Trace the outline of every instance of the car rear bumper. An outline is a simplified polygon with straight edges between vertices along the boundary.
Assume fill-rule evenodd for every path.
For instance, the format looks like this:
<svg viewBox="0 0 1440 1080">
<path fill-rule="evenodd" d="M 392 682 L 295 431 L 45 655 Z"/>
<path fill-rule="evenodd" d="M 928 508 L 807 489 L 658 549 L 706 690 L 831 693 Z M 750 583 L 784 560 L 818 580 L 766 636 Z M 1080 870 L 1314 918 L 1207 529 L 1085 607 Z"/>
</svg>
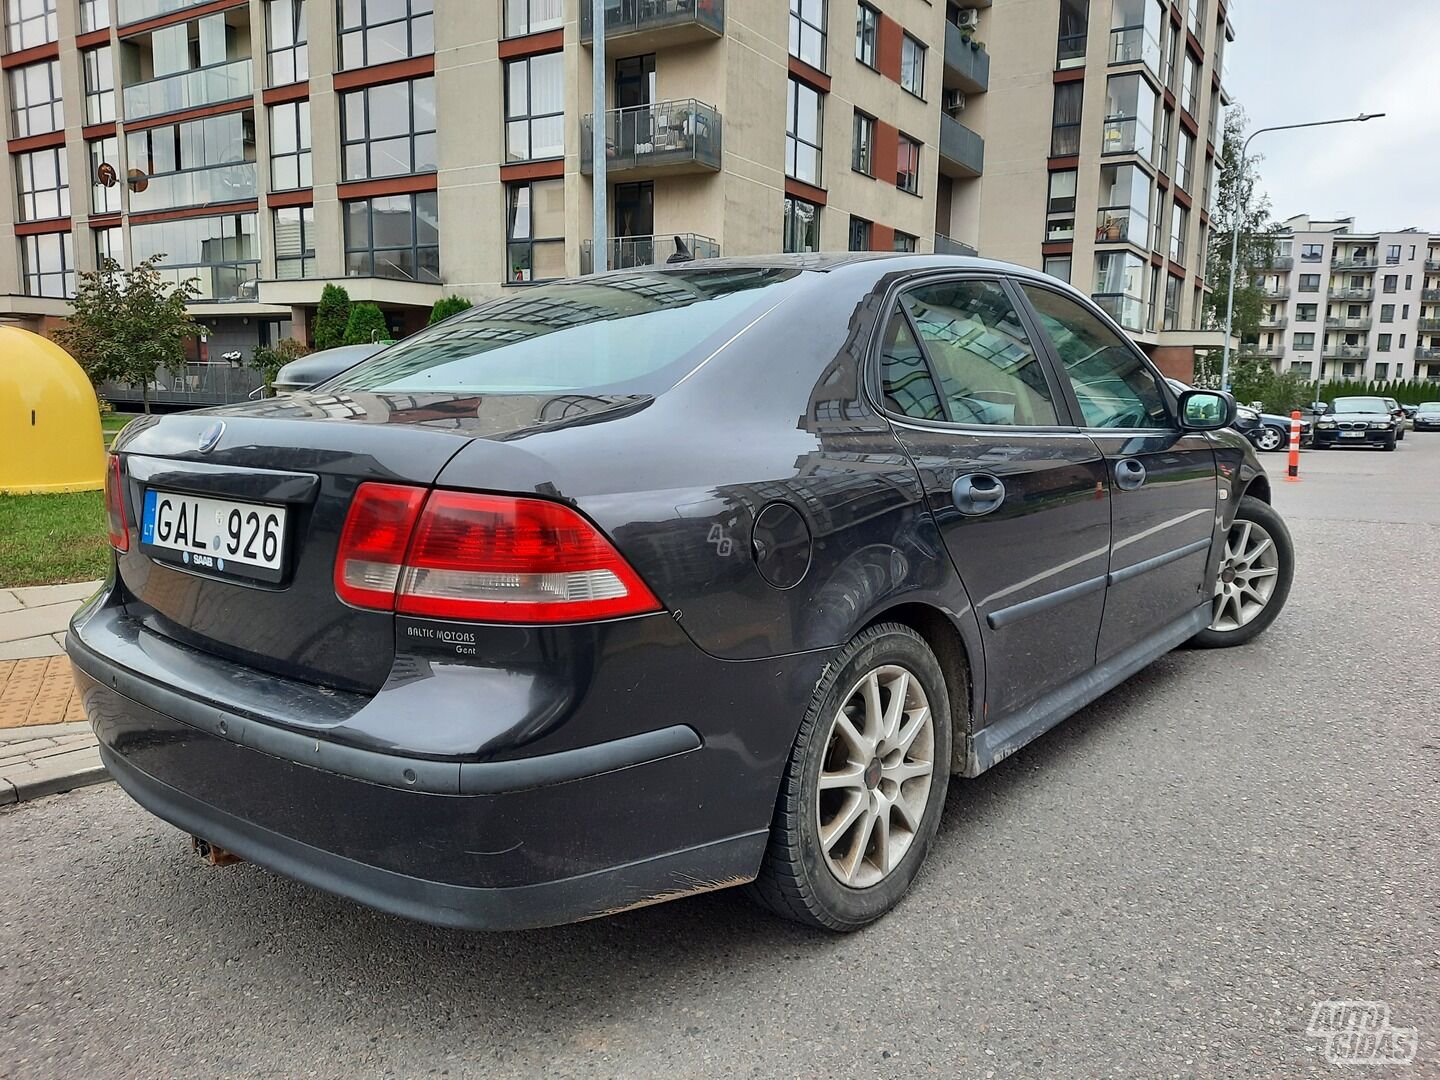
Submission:
<svg viewBox="0 0 1440 1080">
<path fill-rule="evenodd" d="M 224 701 L 196 699 L 104 656 L 105 622 L 87 628 L 83 611 L 66 644 L 105 765 L 128 794 L 157 817 L 261 866 L 379 909 L 437 925 L 473 929 L 515 929 L 571 922 L 744 882 L 758 872 L 788 738 L 783 717 L 721 707 L 754 696 L 747 682 L 791 692 L 788 660 L 723 665 L 734 690 L 713 703 L 686 700 L 686 688 L 675 686 L 676 714 L 688 722 L 559 751 L 497 760 L 452 760 L 379 753 L 280 727 L 234 711 Z M 728 732 L 715 726 L 720 715 L 728 716 Z M 745 731 L 746 719 L 770 732 Z"/>
</svg>

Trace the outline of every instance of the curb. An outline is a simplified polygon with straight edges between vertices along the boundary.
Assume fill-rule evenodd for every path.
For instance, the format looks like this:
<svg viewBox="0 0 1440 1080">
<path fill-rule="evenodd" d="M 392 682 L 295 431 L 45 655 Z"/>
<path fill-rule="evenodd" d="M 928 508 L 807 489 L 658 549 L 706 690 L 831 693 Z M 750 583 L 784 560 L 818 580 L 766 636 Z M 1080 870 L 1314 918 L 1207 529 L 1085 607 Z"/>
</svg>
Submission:
<svg viewBox="0 0 1440 1080">
<path fill-rule="evenodd" d="M 108 781 L 110 777 L 100 759 L 97 745 L 92 737 L 80 741 L 80 732 L 70 734 L 70 745 L 61 745 L 54 737 L 65 738 L 58 731 L 49 731 L 40 736 L 41 729 L 28 729 L 40 737 L 23 743 L 14 739 L 0 740 L 0 759 L 5 759 L 7 744 L 12 748 L 26 747 L 10 758 L 0 771 L 0 806 L 12 805 Z M 14 734 L 14 730 L 3 733 L 8 736 Z"/>
</svg>

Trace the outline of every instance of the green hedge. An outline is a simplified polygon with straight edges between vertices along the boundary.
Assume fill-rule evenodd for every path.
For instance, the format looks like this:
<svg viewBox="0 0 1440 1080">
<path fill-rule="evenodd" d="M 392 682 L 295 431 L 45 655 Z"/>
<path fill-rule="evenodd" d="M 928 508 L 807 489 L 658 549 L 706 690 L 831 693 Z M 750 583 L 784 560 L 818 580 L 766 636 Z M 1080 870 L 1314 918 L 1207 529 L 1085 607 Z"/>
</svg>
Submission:
<svg viewBox="0 0 1440 1080">
<path fill-rule="evenodd" d="M 1372 396 L 1393 397 L 1402 404 L 1413 405 L 1423 402 L 1440 401 L 1440 385 L 1432 381 L 1406 380 L 1371 381 L 1346 379 L 1323 382 L 1320 391 L 1320 399 L 1329 402 L 1337 397 L 1356 396 Z"/>
</svg>

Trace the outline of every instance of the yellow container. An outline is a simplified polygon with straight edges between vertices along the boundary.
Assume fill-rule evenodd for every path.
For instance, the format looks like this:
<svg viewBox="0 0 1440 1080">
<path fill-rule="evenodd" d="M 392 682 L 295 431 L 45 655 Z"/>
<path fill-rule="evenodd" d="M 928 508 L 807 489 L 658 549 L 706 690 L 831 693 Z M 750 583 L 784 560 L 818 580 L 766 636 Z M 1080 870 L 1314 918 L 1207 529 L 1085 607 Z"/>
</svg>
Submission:
<svg viewBox="0 0 1440 1080">
<path fill-rule="evenodd" d="M 15 494 L 95 490 L 103 486 L 106 457 L 96 395 L 84 371 L 68 353 L 44 337 L 16 327 L 0 325 L 0 493 Z"/>
</svg>

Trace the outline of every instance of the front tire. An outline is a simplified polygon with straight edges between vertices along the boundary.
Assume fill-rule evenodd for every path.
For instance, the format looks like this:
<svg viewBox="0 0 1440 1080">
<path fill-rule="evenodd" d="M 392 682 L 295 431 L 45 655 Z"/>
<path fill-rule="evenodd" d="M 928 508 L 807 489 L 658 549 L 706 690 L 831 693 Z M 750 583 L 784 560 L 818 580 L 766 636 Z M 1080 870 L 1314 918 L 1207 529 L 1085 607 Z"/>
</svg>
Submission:
<svg viewBox="0 0 1440 1080">
<path fill-rule="evenodd" d="M 1388 441 L 1383 446 L 1383 450 L 1387 452 L 1394 452 L 1397 447 L 1397 436 L 1392 434 Z"/>
<path fill-rule="evenodd" d="M 1280 615 L 1292 586 L 1294 567 L 1294 545 L 1287 527 L 1276 510 L 1253 496 L 1243 496 L 1227 537 L 1213 594 L 1211 624 L 1191 640 L 1192 645 L 1205 648 L 1228 647 L 1245 644 L 1263 632 Z"/>
<path fill-rule="evenodd" d="M 951 755 L 951 720 L 946 679 L 930 647 L 912 628 L 887 622 L 866 629 L 844 648 L 811 699 L 782 779 L 767 850 L 751 893 L 761 904 L 785 918 L 814 927 L 845 932 L 859 929 L 896 906 L 913 882 L 937 830 L 948 786 Z"/>
<path fill-rule="evenodd" d="M 1256 434 L 1255 443 L 1257 449 L 1266 452 L 1272 452 L 1280 450 L 1285 442 L 1285 437 L 1278 429 L 1271 426 L 1265 426 Z"/>
</svg>

